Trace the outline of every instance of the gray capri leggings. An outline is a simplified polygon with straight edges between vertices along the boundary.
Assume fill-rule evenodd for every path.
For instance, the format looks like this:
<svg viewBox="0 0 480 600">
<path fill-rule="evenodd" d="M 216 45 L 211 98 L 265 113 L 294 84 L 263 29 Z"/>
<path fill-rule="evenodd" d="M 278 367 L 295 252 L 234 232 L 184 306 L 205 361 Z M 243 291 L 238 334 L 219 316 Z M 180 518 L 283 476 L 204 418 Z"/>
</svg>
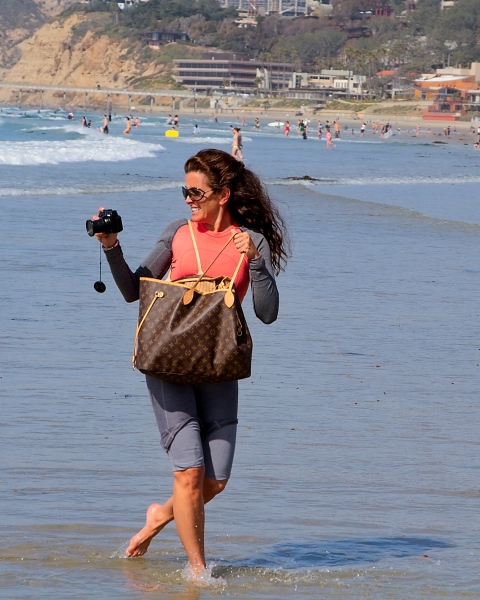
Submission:
<svg viewBox="0 0 480 600">
<path fill-rule="evenodd" d="M 161 444 L 171 459 L 172 471 L 182 471 L 189 468 L 205 466 L 205 476 L 215 480 L 229 479 L 232 468 L 236 439 L 238 404 L 238 382 L 234 381 L 208 384 L 182 384 L 172 383 L 146 376 L 146 381 L 158 427 L 161 435 Z"/>
</svg>

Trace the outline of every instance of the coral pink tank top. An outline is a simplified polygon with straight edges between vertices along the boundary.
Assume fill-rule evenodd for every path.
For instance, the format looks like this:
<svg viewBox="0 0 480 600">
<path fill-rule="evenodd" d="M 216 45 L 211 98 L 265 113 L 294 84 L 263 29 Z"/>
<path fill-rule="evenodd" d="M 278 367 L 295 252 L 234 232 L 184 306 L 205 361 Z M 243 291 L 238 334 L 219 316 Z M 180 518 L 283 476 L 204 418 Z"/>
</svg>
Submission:
<svg viewBox="0 0 480 600">
<path fill-rule="evenodd" d="M 198 267 L 196 255 L 188 224 L 178 228 L 172 242 L 172 248 L 173 256 L 170 277 L 171 281 L 198 274 Z M 202 272 L 218 254 L 232 234 L 234 227 L 228 229 L 222 232 L 214 232 L 207 229 L 200 223 L 192 223 L 193 230 L 199 253 Z M 232 240 L 215 261 L 206 274 L 211 277 L 225 276 L 232 277 L 239 261 L 240 254 Z M 240 302 L 245 297 L 249 283 L 249 274 L 248 259 L 245 255 L 243 261 L 235 279 L 235 284 Z"/>
</svg>

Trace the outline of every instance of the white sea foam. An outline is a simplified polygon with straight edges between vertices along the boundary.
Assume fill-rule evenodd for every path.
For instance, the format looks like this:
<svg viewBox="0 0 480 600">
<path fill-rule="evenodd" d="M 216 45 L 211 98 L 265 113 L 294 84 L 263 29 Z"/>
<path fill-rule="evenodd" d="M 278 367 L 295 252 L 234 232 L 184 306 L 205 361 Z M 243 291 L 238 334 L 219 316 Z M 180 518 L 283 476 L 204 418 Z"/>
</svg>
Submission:
<svg viewBox="0 0 480 600">
<path fill-rule="evenodd" d="M 187 581 L 194 583 L 200 587 L 209 587 L 222 588 L 226 587 L 227 583 L 225 579 L 221 577 L 213 577 L 211 567 L 204 568 L 201 573 L 197 574 L 192 571 L 189 565 L 188 565 L 183 569 L 182 574 L 183 578 Z"/>
<path fill-rule="evenodd" d="M 194 134 L 182 136 L 181 134 L 178 138 L 171 138 L 178 142 L 200 144 L 204 145 L 208 144 L 221 145 L 230 145 L 231 143 L 230 138 L 223 137 L 217 136 L 209 136 L 193 135 Z"/>
<path fill-rule="evenodd" d="M 189 143 L 207 145 L 225 145 L 230 146 L 233 138 L 229 136 L 228 137 L 212 136 L 206 136 L 190 134 L 190 135 L 181 134 L 178 138 L 170 138 L 177 142 Z M 252 138 L 247 137 L 243 136 L 243 142 L 251 142 Z"/>
<path fill-rule="evenodd" d="M 84 133 L 87 135 L 94 132 L 98 132 L 98 130 L 88 128 L 83 126 L 79 123 L 65 122 L 60 125 L 56 125 L 37 127 L 34 123 L 30 122 L 30 127 L 25 128 L 29 130 L 40 131 L 62 131 L 78 133 Z"/>
<path fill-rule="evenodd" d="M 9 165 L 42 165 L 93 161 L 102 162 L 115 162 L 154 157 L 165 148 L 159 144 L 145 143 L 116 137 L 112 138 L 91 132 L 95 135 L 89 135 L 85 139 L 64 141 L 39 141 L 17 142 L 0 142 L 0 164 Z"/>
<path fill-rule="evenodd" d="M 426 176 L 408 177 L 390 177 L 386 176 L 380 177 L 375 177 L 365 176 L 365 177 L 329 179 L 325 178 L 305 179 L 282 179 L 268 180 L 267 183 L 275 185 L 298 185 L 310 187 L 333 186 L 347 186 L 394 185 L 415 185 L 420 184 L 424 185 L 439 184 L 466 183 L 480 183 L 480 176 L 470 175 L 466 175 L 442 177 L 431 177 L 427 175 Z"/>
<path fill-rule="evenodd" d="M 149 181 L 129 179 L 123 182 L 119 181 L 104 181 L 101 187 L 87 183 L 82 186 L 44 186 L 36 188 L 34 187 L 8 188 L 9 187 L 0 188 L 0 197 L 53 196 L 62 196 L 69 197 L 75 195 L 94 194 L 96 195 L 134 192 L 139 193 L 163 190 L 168 189 L 177 189 L 184 183 L 180 181 L 166 181 L 158 179 L 153 179 Z"/>
</svg>

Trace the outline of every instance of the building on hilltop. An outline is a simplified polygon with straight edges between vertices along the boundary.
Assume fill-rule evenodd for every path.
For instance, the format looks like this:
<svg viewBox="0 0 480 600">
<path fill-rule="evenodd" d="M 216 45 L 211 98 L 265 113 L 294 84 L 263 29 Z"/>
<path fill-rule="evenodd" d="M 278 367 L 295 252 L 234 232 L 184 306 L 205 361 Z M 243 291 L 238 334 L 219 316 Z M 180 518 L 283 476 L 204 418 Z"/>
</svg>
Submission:
<svg viewBox="0 0 480 600">
<path fill-rule="evenodd" d="M 123 0 L 121 1 L 117 1 L 117 4 L 119 8 L 123 10 L 123 9 L 127 8 L 132 7 L 141 2 L 147 2 L 150 0 Z"/>
<path fill-rule="evenodd" d="M 220 5 L 224 8 L 233 7 L 241 13 L 245 13 L 249 16 L 263 16 L 275 14 L 279 14 L 286 17 L 294 17 L 307 15 L 307 0 L 219 0 Z"/>
<path fill-rule="evenodd" d="M 167 32 L 152 31 L 141 34 L 147 41 L 149 47 L 154 48 L 158 48 L 168 43 L 180 41 L 190 41 L 189 36 L 185 33 Z"/>
</svg>

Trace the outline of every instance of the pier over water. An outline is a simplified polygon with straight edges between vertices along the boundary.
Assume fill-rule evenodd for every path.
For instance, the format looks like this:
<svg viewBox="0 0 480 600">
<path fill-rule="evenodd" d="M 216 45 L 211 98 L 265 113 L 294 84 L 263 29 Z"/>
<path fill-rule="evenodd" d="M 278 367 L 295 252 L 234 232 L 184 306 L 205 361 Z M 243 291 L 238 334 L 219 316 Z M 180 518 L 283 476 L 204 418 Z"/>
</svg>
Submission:
<svg viewBox="0 0 480 600">
<path fill-rule="evenodd" d="M 155 102 L 155 98 L 171 98 L 172 106 L 172 110 L 180 109 L 184 100 L 194 100 L 194 108 L 196 109 L 196 100 L 212 97 L 207 94 L 190 90 L 175 90 L 171 89 L 159 90 L 138 89 L 134 90 L 126 89 L 104 88 L 100 86 L 87 88 L 83 87 L 63 86 L 9 82 L 0 82 L 0 89 L 10 89 L 13 91 L 18 91 L 18 97 L 17 102 L 21 106 L 23 94 L 40 93 L 40 107 L 43 108 L 44 102 L 44 92 L 50 92 L 63 95 L 63 108 L 67 106 L 69 97 L 78 94 L 83 94 L 84 97 L 83 108 L 88 109 L 93 96 L 98 97 L 104 97 L 107 110 L 112 106 L 113 97 L 125 97 L 129 111 L 132 107 L 132 100 L 142 98 L 150 100 L 150 109 L 152 112 Z"/>
</svg>

